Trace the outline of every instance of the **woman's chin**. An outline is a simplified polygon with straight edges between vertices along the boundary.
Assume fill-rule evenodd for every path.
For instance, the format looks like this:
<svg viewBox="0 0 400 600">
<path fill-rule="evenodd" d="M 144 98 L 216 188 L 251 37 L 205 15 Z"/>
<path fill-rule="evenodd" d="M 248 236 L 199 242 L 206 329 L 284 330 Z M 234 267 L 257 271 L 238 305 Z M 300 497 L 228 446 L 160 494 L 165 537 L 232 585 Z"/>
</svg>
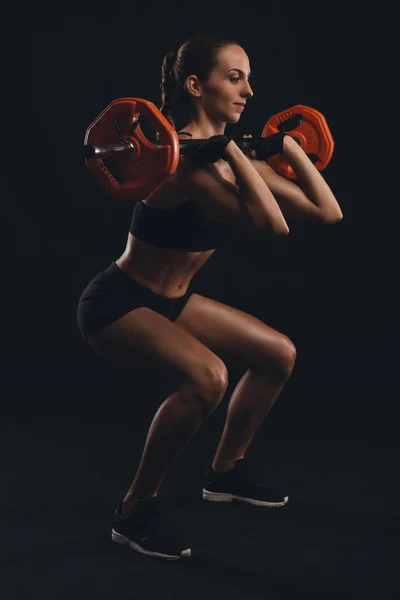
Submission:
<svg viewBox="0 0 400 600">
<path fill-rule="evenodd" d="M 227 120 L 227 122 L 232 123 L 236 123 L 240 120 L 241 114 L 239 113 L 234 114 L 236 115 L 230 116 Z"/>
</svg>

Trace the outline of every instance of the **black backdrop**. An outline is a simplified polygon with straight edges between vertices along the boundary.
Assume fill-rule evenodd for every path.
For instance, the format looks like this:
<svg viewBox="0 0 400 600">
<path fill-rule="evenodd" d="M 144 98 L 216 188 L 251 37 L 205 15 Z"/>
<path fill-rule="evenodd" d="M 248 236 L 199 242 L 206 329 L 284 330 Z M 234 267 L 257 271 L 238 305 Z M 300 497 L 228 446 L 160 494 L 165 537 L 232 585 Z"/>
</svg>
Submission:
<svg viewBox="0 0 400 600">
<path fill-rule="evenodd" d="M 81 153 L 86 127 L 113 99 L 124 96 L 146 97 L 158 105 L 162 57 L 192 35 L 209 31 L 229 33 L 243 45 L 250 57 L 254 98 L 237 125 L 227 127 L 234 136 L 259 133 L 268 117 L 297 103 L 313 106 L 325 115 L 335 140 L 335 153 L 324 175 L 342 207 L 345 219 L 333 227 L 291 221 L 290 235 L 283 240 L 264 243 L 233 235 L 193 279 L 192 290 L 251 313 L 288 335 L 298 347 L 297 365 L 280 406 L 275 407 L 275 426 L 331 432 L 338 436 L 367 437 L 389 445 L 397 443 L 397 386 L 399 323 L 397 312 L 398 236 L 397 231 L 398 205 L 395 120 L 391 113 L 390 15 L 353 11 L 305 3 L 301 7 L 274 3 L 268 6 L 185 4 L 137 6 L 129 2 L 100 7 L 18 7 L 3 21 L 5 102 L 3 129 L 7 158 L 3 174 L 3 238 L 6 242 L 2 264 L 3 312 L 1 358 L 10 393 L 29 390 L 36 395 L 35 410 L 52 410 L 52 402 L 44 402 L 46 385 L 70 385 L 131 382 L 100 359 L 83 343 L 76 325 L 76 305 L 83 287 L 98 272 L 119 256 L 125 245 L 132 209 L 129 204 L 107 198 L 87 170 Z M 56 410 L 74 406 L 74 394 L 63 394 Z M 30 398 L 17 396 L 27 411 L 33 410 Z M 7 410 L 14 410 L 15 404 L 9 401 Z"/>
<path fill-rule="evenodd" d="M 385 3 L 357 5 L 319 2 L 137 4 L 117 1 L 106 3 L 8 4 L 1 11 L 2 156 L 1 385 L 0 454 L 3 458 L 1 496 L 3 556 L 2 591 L 5 598 L 106 598 L 158 597 L 160 587 L 165 598 L 220 596 L 255 598 L 368 598 L 395 598 L 399 523 L 398 448 L 398 376 L 399 354 L 398 234 L 397 47 L 396 14 Z M 214 506 L 200 500 L 205 464 L 212 459 L 222 430 L 227 397 L 168 472 L 159 493 L 170 505 L 174 521 L 189 538 L 194 555 L 176 571 L 110 544 L 110 520 L 118 499 L 122 499 L 137 469 L 150 422 L 169 392 L 155 377 L 145 384 L 105 362 L 84 344 L 76 324 L 76 302 L 89 280 L 123 252 L 133 207 L 106 197 L 86 168 L 81 151 L 86 128 L 113 99 L 124 96 L 146 97 L 158 105 L 162 57 L 191 35 L 218 30 L 237 38 L 250 55 L 254 95 L 240 122 L 229 130 L 236 136 L 259 133 L 268 117 L 297 103 L 313 106 L 325 115 L 335 140 L 335 153 L 324 175 L 343 209 L 344 219 L 332 227 L 291 221 L 289 237 L 266 244 L 233 234 L 194 278 L 192 290 L 249 312 L 291 337 L 298 350 L 296 369 L 248 450 L 275 484 L 289 491 L 290 501 L 283 513 Z M 229 366 L 229 392 L 242 375 Z"/>
</svg>

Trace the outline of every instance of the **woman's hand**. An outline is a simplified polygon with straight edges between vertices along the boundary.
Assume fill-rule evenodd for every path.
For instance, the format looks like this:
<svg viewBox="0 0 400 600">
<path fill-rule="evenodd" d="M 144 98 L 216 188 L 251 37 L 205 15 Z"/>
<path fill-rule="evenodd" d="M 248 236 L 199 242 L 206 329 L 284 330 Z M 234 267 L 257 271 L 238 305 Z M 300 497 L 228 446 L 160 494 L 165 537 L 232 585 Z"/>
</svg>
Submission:
<svg viewBox="0 0 400 600">
<path fill-rule="evenodd" d="M 251 158 L 256 158 L 256 151 L 248 148 L 247 149 L 243 149 L 243 153 Z M 247 134 L 249 135 L 243 135 L 243 138 L 252 138 L 252 134 Z"/>
</svg>

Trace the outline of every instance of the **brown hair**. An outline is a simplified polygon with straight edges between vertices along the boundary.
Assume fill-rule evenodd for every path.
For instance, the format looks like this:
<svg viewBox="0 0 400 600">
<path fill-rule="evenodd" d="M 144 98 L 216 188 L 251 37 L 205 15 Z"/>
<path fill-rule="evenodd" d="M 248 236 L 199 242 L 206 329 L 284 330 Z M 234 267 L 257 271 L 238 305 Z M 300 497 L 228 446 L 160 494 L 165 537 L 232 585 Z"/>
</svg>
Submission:
<svg viewBox="0 0 400 600">
<path fill-rule="evenodd" d="M 175 109 L 180 108 L 190 110 L 190 97 L 185 88 L 185 83 L 188 76 L 195 75 L 202 81 L 206 81 L 216 65 L 219 51 L 226 46 L 238 44 L 237 42 L 223 35 L 213 34 L 205 34 L 189 38 L 183 43 L 176 52 L 171 52 L 165 55 L 162 67 L 161 94 L 162 105 L 161 103 L 160 111 L 175 129 L 175 124 L 171 114 Z"/>
</svg>

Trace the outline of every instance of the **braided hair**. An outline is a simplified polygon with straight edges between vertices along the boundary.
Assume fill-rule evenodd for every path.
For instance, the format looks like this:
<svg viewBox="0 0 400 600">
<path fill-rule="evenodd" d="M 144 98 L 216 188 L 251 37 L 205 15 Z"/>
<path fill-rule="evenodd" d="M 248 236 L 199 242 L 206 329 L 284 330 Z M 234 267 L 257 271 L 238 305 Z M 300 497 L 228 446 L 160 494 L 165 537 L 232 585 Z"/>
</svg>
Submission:
<svg viewBox="0 0 400 600">
<path fill-rule="evenodd" d="M 171 52 L 165 55 L 162 67 L 161 92 L 161 99 L 162 103 L 159 111 L 164 115 L 170 124 L 175 128 L 175 124 L 171 114 L 172 108 L 177 102 L 179 94 L 176 82 L 175 67 L 177 56 L 177 52 Z"/>
</svg>

